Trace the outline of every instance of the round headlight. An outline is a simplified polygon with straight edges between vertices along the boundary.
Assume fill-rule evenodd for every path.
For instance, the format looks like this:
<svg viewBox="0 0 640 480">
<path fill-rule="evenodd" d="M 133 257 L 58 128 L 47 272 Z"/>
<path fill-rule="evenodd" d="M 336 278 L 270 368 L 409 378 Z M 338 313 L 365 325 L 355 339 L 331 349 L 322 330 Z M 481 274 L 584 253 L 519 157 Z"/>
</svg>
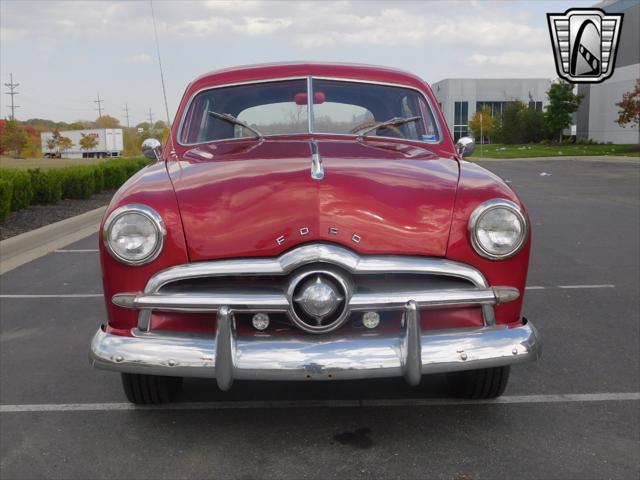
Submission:
<svg viewBox="0 0 640 480">
<path fill-rule="evenodd" d="M 494 199 L 483 203 L 475 209 L 470 218 L 469 225 L 471 243 L 479 255 L 491 259 L 504 259 L 515 255 L 524 245 L 528 232 L 528 228 L 525 216 L 517 205 L 510 201 L 502 199 Z"/>
<path fill-rule="evenodd" d="M 142 205 L 127 205 L 117 209 L 112 212 L 105 223 L 103 234 L 104 243 L 110 253 L 115 259 L 130 265 L 141 265 L 152 261 L 158 256 L 162 248 L 166 231 L 163 221 L 159 214 L 149 207 Z"/>
</svg>

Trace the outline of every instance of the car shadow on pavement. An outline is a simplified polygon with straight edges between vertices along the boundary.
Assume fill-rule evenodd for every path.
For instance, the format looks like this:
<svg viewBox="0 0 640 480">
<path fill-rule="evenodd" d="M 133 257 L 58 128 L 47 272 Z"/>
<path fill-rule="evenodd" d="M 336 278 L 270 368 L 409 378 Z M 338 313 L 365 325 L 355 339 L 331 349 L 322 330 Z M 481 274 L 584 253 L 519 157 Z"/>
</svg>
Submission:
<svg viewBox="0 0 640 480">
<path fill-rule="evenodd" d="M 181 402 L 224 401 L 266 401 L 289 400 L 348 400 L 410 398 L 448 398 L 448 392 L 445 375 L 429 375 L 424 376 L 420 385 L 416 387 L 409 386 L 402 378 L 394 378 L 369 380 L 293 382 L 253 381 L 236 381 L 228 392 L 223 392 L 219 390 L 214 379 L 202 379 L 188 378 L 184 380 L 183 391 L 176 401 Z"/>
</svg>

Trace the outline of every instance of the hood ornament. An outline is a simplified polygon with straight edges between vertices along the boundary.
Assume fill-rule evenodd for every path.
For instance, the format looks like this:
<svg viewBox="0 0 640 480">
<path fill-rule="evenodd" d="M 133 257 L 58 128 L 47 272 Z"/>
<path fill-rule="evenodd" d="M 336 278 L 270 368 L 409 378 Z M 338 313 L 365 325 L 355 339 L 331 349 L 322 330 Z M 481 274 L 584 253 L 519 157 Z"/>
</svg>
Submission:
<svg viewBox="0 0 640 480">
<path fill-rule="evenodd" d="M 319 153 L 317 143 L 313 140 L 310 141 L 311 155 L 311 178 L 315 180 L 322 180 L 324 177 L 324 171 L 321 158 Z"/>
</svg>

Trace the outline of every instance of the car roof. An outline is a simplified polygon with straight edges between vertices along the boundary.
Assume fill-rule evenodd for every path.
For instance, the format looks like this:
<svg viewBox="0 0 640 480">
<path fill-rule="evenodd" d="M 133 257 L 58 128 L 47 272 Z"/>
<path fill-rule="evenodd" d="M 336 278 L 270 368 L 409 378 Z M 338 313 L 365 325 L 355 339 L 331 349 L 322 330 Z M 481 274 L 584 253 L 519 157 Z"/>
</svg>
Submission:
<svg viewBox="0 0 640 480">
<path fill-rule="evenodd" d="M 210 86 L 232 83 L 247 82 L 272 78 L 302 77 L 307 76 L 330 77 L 358 79 L 389 83 L 405 84 L 424 88 L 426 85 L 424 81 L 415 75 L 398 69 L 388 67 L 362 64 L 325 62 L 284 62 L 280 63 L 255 64 L 239 66 L 213 71 L 200 76 L 193 81 L 190 87 L 198 89 Z"/>
</svg>

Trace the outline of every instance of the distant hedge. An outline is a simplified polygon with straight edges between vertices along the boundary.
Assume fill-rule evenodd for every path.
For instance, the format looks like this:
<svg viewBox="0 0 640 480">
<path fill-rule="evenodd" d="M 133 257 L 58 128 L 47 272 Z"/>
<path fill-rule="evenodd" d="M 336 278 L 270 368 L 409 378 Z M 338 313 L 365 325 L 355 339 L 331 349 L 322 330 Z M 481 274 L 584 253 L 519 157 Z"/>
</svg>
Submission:
<svg viewBox="0 0 640 480">
<path fill-rule="evenodd" d="M 36 204 L 56 204 L 62 199 L 70 198 L 75 199 L 83 199 L 105 190 L 118 188 L 130 177 L 150 162 L 143 157 L 125 159 L 112 159 L 96 165 L 90 165 L 72 166 L 42 170 L 38 168 L 27 170 L 8 168 L 0 169 L 0 221 L 4 220 L 10 212 Z"/>
</svg>

